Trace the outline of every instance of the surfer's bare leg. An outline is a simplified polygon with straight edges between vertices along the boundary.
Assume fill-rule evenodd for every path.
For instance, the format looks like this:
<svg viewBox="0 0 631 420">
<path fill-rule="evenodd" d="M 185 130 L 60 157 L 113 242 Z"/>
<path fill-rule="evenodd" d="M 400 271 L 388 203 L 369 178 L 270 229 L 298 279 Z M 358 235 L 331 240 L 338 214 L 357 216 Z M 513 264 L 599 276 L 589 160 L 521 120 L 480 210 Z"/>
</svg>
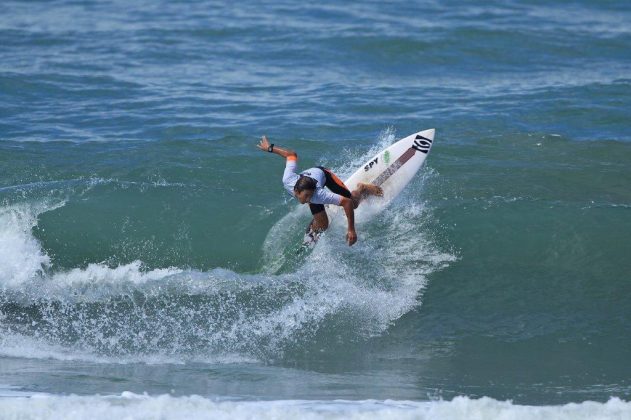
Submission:
<svg viewBox="0 0 631 420">
<path fill-rule="evenodd" d="M 372 184 L 363 183 L 359 183 L 358 188 L 351 193 L 353 203 L 356 210 L 362 200 L 369 196 L 376 196 L 380 197 L 383 196 L 383 192 L 382 188 L 376 185 Z"/>
<path fill-rule="evenodd" d="M 313 215 L 313 218 L 307 230 L 312 230 L 319 233 L 324 231 L 328 228 L 329 224 L 328 217 L 326 211 L 322 211 Z"/>
</svg>

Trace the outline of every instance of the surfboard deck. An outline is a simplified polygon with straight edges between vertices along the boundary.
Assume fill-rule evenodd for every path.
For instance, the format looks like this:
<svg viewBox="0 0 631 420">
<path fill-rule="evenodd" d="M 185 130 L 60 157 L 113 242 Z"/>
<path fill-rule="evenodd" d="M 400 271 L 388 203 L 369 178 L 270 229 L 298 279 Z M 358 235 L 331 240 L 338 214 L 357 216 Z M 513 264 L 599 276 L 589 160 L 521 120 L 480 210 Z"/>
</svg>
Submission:
<svg viewBox="0 0 631 420">
<path fill-rule="evenodd" d="M 356 189 L 359 183 L 370 183 L 380 186 L 383 190 L 383 197 L 376 197 L 371 200 L 370 210 L 372 215 L 376 214 L 383 210 L 391 201 L 395 199 L 413 178 L 422 166 L 432 147 L 435 133 L 435 129 L 428 129 L 410 135 L 394 143 L 371 158 L 344 182 L 348 189 L 352 191 Z M 311 232 L 306 232 L 304 239 L 303 247 L 315 246 L 320 236 Z M 329 208 L 331 217 L 340 212 L 338 206 Z M 358 207 L 357 212 L 364 210 L 365 202 Z"/>
</svg>

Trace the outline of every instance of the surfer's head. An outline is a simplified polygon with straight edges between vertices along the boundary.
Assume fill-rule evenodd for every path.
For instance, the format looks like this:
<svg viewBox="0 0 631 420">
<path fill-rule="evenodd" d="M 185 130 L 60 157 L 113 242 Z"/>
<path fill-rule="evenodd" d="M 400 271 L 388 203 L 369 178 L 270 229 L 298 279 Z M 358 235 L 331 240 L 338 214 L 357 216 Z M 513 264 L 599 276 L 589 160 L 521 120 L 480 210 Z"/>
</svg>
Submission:
<svg viewBox="0 0 631 420">
<path fill-rule="evenodd" d="M 315 190 L 317 185 L 316 180 L 307 176 L 301 175 L 294 187 L 294 195 L 302 205 L 309 202 Z"/>
</svg>

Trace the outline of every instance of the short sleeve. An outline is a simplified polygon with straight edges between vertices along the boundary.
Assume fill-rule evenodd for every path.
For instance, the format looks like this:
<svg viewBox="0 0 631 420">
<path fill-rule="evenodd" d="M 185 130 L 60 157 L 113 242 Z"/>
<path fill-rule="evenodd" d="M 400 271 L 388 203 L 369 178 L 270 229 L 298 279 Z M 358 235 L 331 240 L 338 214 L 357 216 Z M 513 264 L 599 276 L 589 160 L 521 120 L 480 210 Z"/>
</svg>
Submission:
<svg viewBox="0 0 631 420">
<path fill-rule="evenodd" d="M 312 197 L 310 202 L 314 204 L 325 204 L 340 205 L 342 198 L 342 196 L 329 191 L 322 188 L 317 188 Z"/>
<path fill-rule="evenodd" d="M 295 156 L 289 156 L 286 162 L 286 166 L 284 171 L 282 180 L 285 188 L 289 193 L 293 195 L 293 189 L 299 177 L 296 173 L 297 164 L 297 160 Z"/>
</svg>

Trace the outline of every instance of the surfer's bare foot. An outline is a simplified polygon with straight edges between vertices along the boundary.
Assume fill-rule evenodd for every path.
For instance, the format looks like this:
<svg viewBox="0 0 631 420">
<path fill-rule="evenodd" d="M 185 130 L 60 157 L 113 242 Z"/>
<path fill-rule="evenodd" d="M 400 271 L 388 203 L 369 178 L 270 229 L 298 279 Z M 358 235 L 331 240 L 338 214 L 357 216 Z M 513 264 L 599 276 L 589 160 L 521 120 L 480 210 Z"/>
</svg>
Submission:
<svg viewBox="0 0 631 420">
<path fill-rule="evenodd" d="M 383 196 L 383 192 L 382 188 L 378 186 L 373 184 L 363 183 L 359 183 L 358 186 L 358 190 L 359 192 L 362 196 L 366 196 L 371 195 L 381 197 Z"/>
</svg>

